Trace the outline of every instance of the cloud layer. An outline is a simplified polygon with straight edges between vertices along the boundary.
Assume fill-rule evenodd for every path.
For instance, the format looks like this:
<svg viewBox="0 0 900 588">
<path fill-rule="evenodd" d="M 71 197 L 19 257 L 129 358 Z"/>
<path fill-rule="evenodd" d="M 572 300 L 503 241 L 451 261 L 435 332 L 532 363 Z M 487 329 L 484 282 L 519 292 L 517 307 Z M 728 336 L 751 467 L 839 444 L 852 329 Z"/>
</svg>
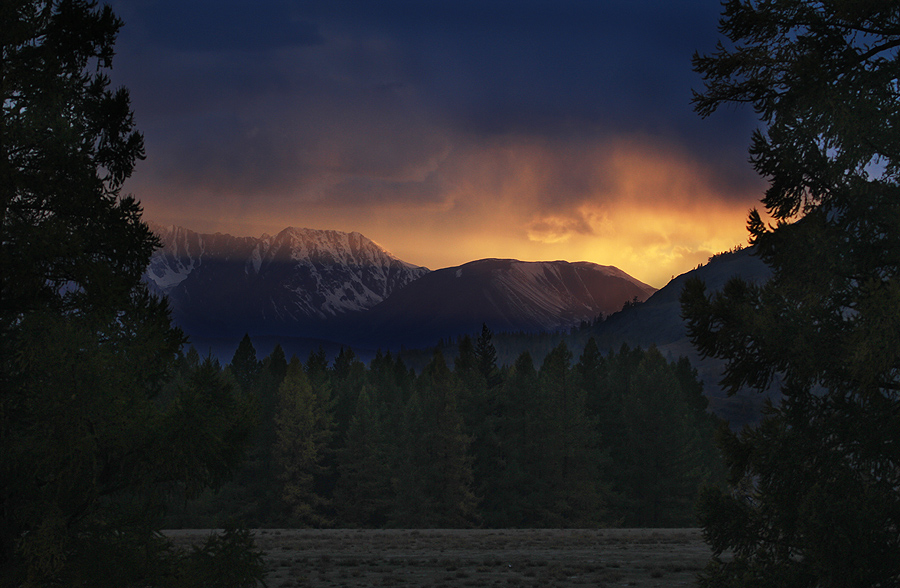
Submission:
<svg viewBox="0 0 900 588">
<path fill-rule="evenodd" d="M 148 156 L 127 187 L 143 201 L 149 217 L 198 229 L 257 234 L 290 225 L 361 231 L 408 261 L 438 268 L 484 257 L 587 260 L 617 266 L 657 287 L 714 253 L 745 240 L 745 215 L 763 189 L 746 162 L 746 142 L 754 123 L 750 112 L 726 112 L 703 121 L 690 110 L 690 89 L 701 84 L 689 66 L 692 53 L 711 49 L 716 39 L 717 2 L 461 1 L 344 1 L 178 2 L 171 0 L 113 0 L 113 8 L 125 19 L 113 78 L 130 88 L 138 122 L 146 137 Z"/>
</svg>

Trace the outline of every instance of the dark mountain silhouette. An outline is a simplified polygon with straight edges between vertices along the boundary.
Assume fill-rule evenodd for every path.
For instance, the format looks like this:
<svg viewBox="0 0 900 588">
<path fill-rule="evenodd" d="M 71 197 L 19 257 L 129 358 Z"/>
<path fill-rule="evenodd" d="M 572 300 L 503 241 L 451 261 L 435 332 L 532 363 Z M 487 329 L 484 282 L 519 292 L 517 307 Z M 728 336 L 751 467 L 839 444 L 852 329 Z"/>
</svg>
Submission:
<svg viewBox="0 0 900 588">
<path fill-rule="evenodd" d="M 480 332 L 483 323 L 498 331 L 556 331 L 617 311 L 627 301 L 647 299 L 655 290 L 613 267 L 583 262 L 523 262 L 515 260 L 486 259 L 433 272 L 401 261 L 359 233 L 288 228 L 276 235 L 257 238 L 202 234 L 179 227 L 152 226 L 165 244 L 152 258 L 144 278 L 154 292 L 168 297 L 175 321 L 203 353 L 212 352 L 226 362 L 245 332 L 260 341 L 260 353 L 279 343 L 301 355 L 320 346 L 336 353 L 342 344 L 352 346 L 364 357 L 377 349 L 395 349 L 434 345 L 439 339 Z"/>
<path fill-rule="evenodd" d="M 761 284 L 768 280 L 771 274 L 770 268 L 754 255 L 751 247 L 737 252 L 721 254 L 713 258 L 708 264 L 676 277 L 641 305 L 613 316 L 594 329 L 594 334 L 601 348 L 616 349 L 624 343 L 632 347 L 654 345 L 665 355 L 673 359 L 683 356 L 688 358 L 698 371 L 713 410 L 736 426 L 757 420 L 763 401 L 769 396 L 747 391 L 731 397 L 727 396 L 718 384 L 723 372 L 724 362 L 714 358 L 701 358 L 689 340 L 681 313 L 679 298 L 684 284 L 689 277 L 697 277 L 705 281 L 708 291 L 719 291 L 731 277 L 738 276 L 751 283 Z"/>
<path fill-rule="evenodd" d="M 584 262 L 525 262 L 507 259 L 486 259 L 431 272 L 395 292 L 360 318 L 360 323 L 345 331 L 345 339 L 364 346 L 417 347 L 435 345 L 439 339 L 480 332 L 483 323 L 495 331 L 514 331 L 535 332 L 565 329 L 621 309 L 625 301 L 644 301 L 656 290 L 613 267 Z"/>
</svg>

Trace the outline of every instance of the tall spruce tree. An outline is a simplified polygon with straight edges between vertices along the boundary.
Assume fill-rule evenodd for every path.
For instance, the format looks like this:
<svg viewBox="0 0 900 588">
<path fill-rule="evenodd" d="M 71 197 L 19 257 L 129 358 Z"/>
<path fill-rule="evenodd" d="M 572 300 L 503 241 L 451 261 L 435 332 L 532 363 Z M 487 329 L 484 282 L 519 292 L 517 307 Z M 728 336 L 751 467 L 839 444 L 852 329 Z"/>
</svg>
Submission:
<svg viewBox="0 0 900 588">
<path fill-rule="evenodd" d="M 492 343 L 490 331 L 484 326 L 476 348 L 468 334 L 459 341 L 454 374 L 459 391 L 458 401 L 460 413 L 463 419 L 465 435 L 469 438 L 469 454 L 471 458 L 475 489 L 478 495 L 486 497 L 492 493 L 501 467 L 497 431 L 499 416 L 499 388 L 496 384 L 500 379 L 500 372 L 496 365 L 496 352 Z"/>
<path fill-rule="evenodd" d="M 335 403 L 336 441 L 338 447 L 342 446 L 353 415 L 356 411 L 358 397 L 365 385 L 365 366 L 350 348 L 341 348 L 330 373 L 332 384 L 332 395 Z"/>
<path fill-rule="evenodd" d="M 674 366 L 667 363 L 657 349 L 650 347 L 634 372 L 630 374 L 629 393 L 625 395 L 619 417 L 622 429 L 616 454 L 617 486 L 623 501 L 623 524 L 630 527 L 657 527 L 690 526 L 694 524 L 694 504 L 700 484 L 710 476 L 710 453 L 713 427 L 698 427 L 699 414 L 686 400 Z"/>
<path fill-rule="evenodd" d="M 358 394 L 355 412 L 350 421 L 344 446 L 339 452 L 339 476 L 335 489 L 335 503 L 340 525 L 371 527 L 382 527 L 387 523 L 393 496 L 389 449 L 379 407 L 364 388 Z"/>
<path fill-rule="evenodd" d="M 245 334 L 238 346 L 233 356 L 230 366 L 232 374 L 245 393 L 250 393 L 255 387 L 262 372 L 262 363 L 258 360 L 256 350 L 248 334 Z"/>
<path fill-rule="evenodd" d="M 542 525 L 558 527 L 569 526 L 596 526 L 600 520 L 603 499 L 599 479 L 599 469 L 601 458 L 598 430 L 586 409 L 586 394 L 578 384 L 571 366 L 572 354 L 563 340 L 547 355 L 540 369 L 539 379 L 544 400 L 544 430 L 541 437 L 545 445 L 543 467 L 538 476 L 544 479 L 546 488 L 542 506 L 544 511 Z"/>
<path fill-rule="evenodd" d="M 184 338 L 171 326 L 167 304 L 150 296 L 140 279 L 158 242 L 141 219 L 141 209 L 135 198 L 121 194 L 122 185 L 144 153 L 142 137 L 135 129 L 127 90 L 111 88 L 107 73 L 112 63 L 114 41 L 122 24 L 110 9 L 86 0 L 4 0 L 0 5 L 0 419 L 0 585 L 124 586 L 203 583 L 204 579 L 177 568 L 180 556 L 157 531 L 166 492 L 178 489 L 191 495 L 232 471 L 246 432 L 243 412 L 233 390 L 212 378 L 194 379 L 171 395 L 163 394 L 163 383 L 171 373 Z M 222 540 L 249 556 L 247 567 L 232 577 L 234 586 L 252 585 L 261 571 L 243 536 L 232 534 Z M 225 561 L 204 550 L 224 570 L 235 570 L 239 560 Z"/>
<path fill-rule="evenodd" d="M 493 334 L 486 324 L 483 324 L 481 333 L 476 341 L 475 350 L 475 355 L 479 370 L 484 378 L 489 388 L 495 388 L 501 381 L 500 372 L 497 363 L 497 355 L 495 347 L 493 344 Z"/>
<path fill-rule="evenodd" d="M 257 425 L 246 461 L 226 490 L 233 490 L 233 495 L 229 497 L 231 505 L 237 505 L 237 509 L 232 511 L 220 507 L 220 516 L 227 520 L 238 520 L 255 527 L 272 518 L 279 502 L 279 485 L 273 463 L 273 450 L 275 443 L 275 416 L 278 400 L 278 391 L 285 377 L 288 365 L 282 348 L 277 344 L 270 355 L 261 362 L 256 360 L 256 354 L 249 337 L 245 336 L 229 366 L 232 374 L 256 408 Z"/>
<path fill-rule="evenodd" d="M 325 514 L 326 498 L 316 491 L 317 478 L 326 474 L 325 464 L 327 447 L 333 432 L 333 420 L 329 401 L 314 390 L 300 361 L 294 356 L 288 366 L 286 377 L 279 388 L 275 422 L 275 444 L 273 450 L 273 458 L 277 476 L 281 483 L 281 500 L 286 509 L 286 522 L 314 526 L 323 526 L 329 523 Z"/>
<path fill-rule="evenodd" d="M 464 335 L 459 341 L 457 347 L 457 355 L 454 361 L 454 370 L 460 377 L 466 377 L 470 374 L 479 373 L 478 362 L 474 345 L 472 339 L 469 335 Z"/>
<path fill-rule="evenodd" d="M 485 524 L 492 527 L 512 527 L 535 526 L 537 522 L 535 499 L 544 480 L 535 477 L 536 458 L 543 446 L 543 439 L 537 429 L 544 417 L 540 410 L 542 396 L 537 374 L 530 354 L 526 351 L 518 357 L 502 386 L 498 394 L 497 450 L 499 461 L 497 471 L 483 482 L 483 492 L 482 507 Z"/>
<path fill-rule="evenodd" d="M 735 435 L 723 431 L 722 447 L 729 467 L 730 490 L 707 492 L 701 510 L 704 532 L 716 555 L 703 580 L 709 586 L 897 586 L 900 582 L 900 388 L 900 128 L 900 5 L 895 0 L 845 1 L 772 0 L 744 1 L 726 1 L 720 29 L 731 41 L 710 56 L 695 56 L 694 67 L 705 77 L 706 89 L 694 99 L 702 116 L 727 103 L 751 103 L 766 126 L 753 135 L 750 150 L 753 167 L 770 182 L 762 203 L 778 224 L 768 227 L 755 210 L 749 217 L 750 238 L 759 256 L 774 270 L 771 280 L 761 287 L 733 279 L 720 294 L 709 296 L 700 282 L 688 282 L 682 295 L 682 307 L 692 340 L 703 354 L 727 360 L 723 385 L 733 393 L 743 387 L 760 390 L 776 385 L 783 397 L 778 405 L 768 407 L 760 424 Z"/>
<path fill-rule="evenodd" d="M 604 360 L 595 339 L 591 337 L 587 342 L 576 366 L 576 373 L 579 385 L 588 395 L 587 404 L 589 413 L 596 416 L 600 405 L 599 393 L 600 385 L 604 370 Z"/>
<path fill-rule="evenodd" d="M 458 410 L 458 393 L 453 376 L 446 364 L 443 354 L 438 350 L 420 377 L 405 410 L 401 455 L 395 480 L 396 494 L 395 523 L 405 526 L 448 527 L 455 528 L 471 526 L 476 520 L 476 498 L 473 492 L 473 478 L 471 460 L 468 454 L 469 439 L 463 432 L 463 421 Z"/>
</svg>

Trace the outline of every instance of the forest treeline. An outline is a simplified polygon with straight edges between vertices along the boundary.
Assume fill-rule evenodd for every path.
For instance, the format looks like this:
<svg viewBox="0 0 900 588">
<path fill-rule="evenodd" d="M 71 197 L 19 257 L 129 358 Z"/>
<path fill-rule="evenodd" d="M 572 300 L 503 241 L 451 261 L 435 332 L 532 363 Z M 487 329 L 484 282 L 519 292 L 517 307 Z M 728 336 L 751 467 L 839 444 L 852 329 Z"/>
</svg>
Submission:
<svg viewBox="0 0 900 588">
<path fill-rule="evenodd" d="M 172 526 L 216 528 L 233 522 L 252 527 L 583 527 L 616 526 L 653 527 L 695 525 L 694 503 L 701 485 L 719 483 L 723 474 L 713 437 L 719 420 L 706 411 L 707 403 L 695 370 L 685 358 L 670 363 L 655 349 L 623 349 L 604 357 L 592 339 L 577 360 L 562 341 L 537 366 L 526 351 L 510 366 L 499 366 L 490 330 L 486 326 L 478 338 L 462 337 L 450 358 L 439 347 L 425 368 L 418 374 L 392 353 L 380 353 L 367 365 L 345 348 L 330 365 L 323 351 L 288 360 L 279 345 L 261 362 L 248 336 L 243 339 L 230 364 L 223 368 L 191 347 L 181 360 L 173 386 L 200 371 L 217 370 L 223 382 L 234 387 L 256 409 L 258 425 L 247 462 L 232 481 L 194 501 L 174 506 L 167 522 Z"/>
</svg>

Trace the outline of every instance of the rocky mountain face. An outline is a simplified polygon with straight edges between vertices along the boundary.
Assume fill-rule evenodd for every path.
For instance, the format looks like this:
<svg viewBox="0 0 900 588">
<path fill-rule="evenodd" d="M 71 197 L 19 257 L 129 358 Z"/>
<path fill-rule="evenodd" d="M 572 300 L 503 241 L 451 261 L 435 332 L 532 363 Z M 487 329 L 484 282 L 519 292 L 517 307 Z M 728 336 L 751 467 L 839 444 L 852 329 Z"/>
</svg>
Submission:
<svg viewBox="0 0 900 588">
<path fill-rule="evenodd" d="M 264 235 L 259 238 L 239 237 L 223 234 L 201 234 L 184 228 L 150 225 L 163 241 L 163 247 L 153 255 L 145 277 L 152 290 L 169 298 L 175 321 L 190 334 L 208 336 L 240 335 L 245 332 L 299 336 L 320 336 L 327 331 L 326 324 L 334 318 L 367 310 L 384 300 L 398 289 L 428 273 L 428 269 L 401 261 L 359 233 L 288 228 L 274 236 Z"/>
<path fill-rule="evenodd" d="M 484 259 L 459 266 L 433 271 L 404 287 L 366 313 L 357 329 L 357 340 L 368 345 L 378 341 L 392 345 L 421 346 L 434 345 L 439 339 L 480 332 L 482 324 L 487 324 L 494 332 L 509 331 L 539 332 L 564 329 L 619 311 L 626 301 L 645 301 L 656 290 L 613 267 L 584 262 L 525 262 L 508 259 Z"/>
<path fill-rule="evenodd" d="M 615 268 L 584 262 L 524 262 L 513 260 L 487 259 L 433 272 L 399 260 L 359 233 L 288 228 L 276 235 L 257 238 L 198 233 L 185 228 L 150 225 L 165 244 L 153 256 L 144 277 L 153 291 L 168 297 L 175 322 L 190 336 L 192 343 L 227 362 L 244 332 L 264 343 L 257 348 L 264 354 L 277 342 L 302 356 L 308 348 L 338 349 L 342 343 L 360 351 L 434 345 L 439 339 L 479 333 L 483 323 L 495 331 L 537 332 L 565 329 L 619 310 L 626 301 L 647 299 L 655 290 Z"/>
</svg>

